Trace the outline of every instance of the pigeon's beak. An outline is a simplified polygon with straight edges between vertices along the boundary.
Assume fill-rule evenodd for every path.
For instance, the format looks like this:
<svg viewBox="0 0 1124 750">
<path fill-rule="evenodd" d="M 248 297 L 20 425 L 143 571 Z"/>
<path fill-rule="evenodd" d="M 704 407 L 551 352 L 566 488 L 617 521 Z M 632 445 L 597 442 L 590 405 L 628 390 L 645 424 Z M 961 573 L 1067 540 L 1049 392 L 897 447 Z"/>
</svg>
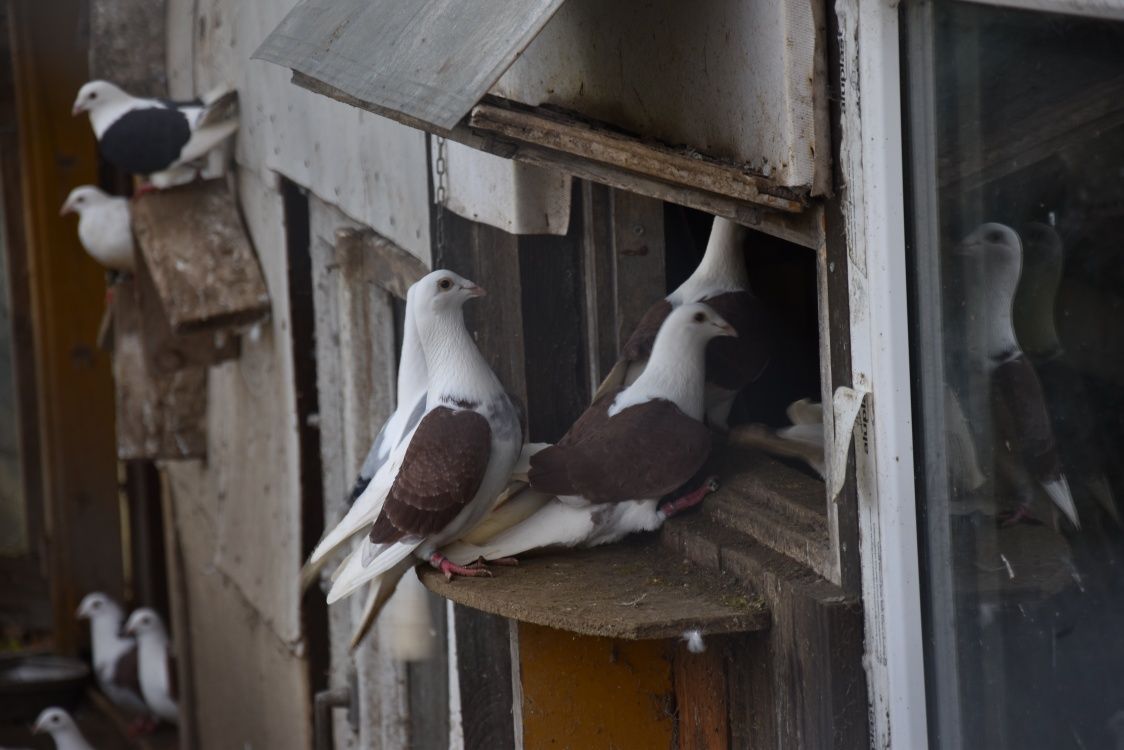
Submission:
<svg viewBox="0 0 1124 750">
<path fill-rule="evenodd" d="M 82 619 L 86 617 L 88 613 L 87 612 L 85 606 L 80 606 L 76 611 L 75 615 L 77 619 Z"/>
<path fill-rule="evenodd" d="M 473 283 L 468 284 L 463 286 L 464 291 L 471 297 L 482 297 L 487 295 L 486 290 L 482 287 Z"/>
<path fill-rule="evenodd" d="M 734 327 L 726 321 L 720 318 L 716 318 L 714 324 L 720 332 L 718 335 L 723 336 L 738 337 L 738 332 Z"/>
<path fill-rule="evenodd" d="M 33 726 L 31 730 L 33 734 L 41 734 L 46 731 L 41 720 L 37 719 Z"/>
<path fill-rule="evenodd" d="M 72 116 L 76 116 L 83 112 L 84 110 L 80 102 L 76 101 L 72 107 Z"/>
<path fill-rule="evenodd" d="M 64 203 L 60 209 L 59 214 L 60 217 L 65 216 L 68 214 L 73 213 L 73 208 L 69 202 Z"/>
</svg>

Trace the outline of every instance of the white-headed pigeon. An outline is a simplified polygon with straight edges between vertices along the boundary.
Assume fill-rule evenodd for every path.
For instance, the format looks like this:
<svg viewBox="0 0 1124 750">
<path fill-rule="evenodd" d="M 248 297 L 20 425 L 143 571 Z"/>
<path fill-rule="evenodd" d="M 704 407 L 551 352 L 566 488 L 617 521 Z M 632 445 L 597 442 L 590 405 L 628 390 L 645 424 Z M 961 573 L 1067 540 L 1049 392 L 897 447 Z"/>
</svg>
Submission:
<svg viewBox="0 0 1124 750">
<path fill-rule="evenodd" d="M 178 723 L 179 717 L 177 694 L 178 690 L 175 659 L 163 621 L 153 609 L 139 608 L 131 614 L 126 624 L 126 631 L 137 639 L 139 651 L 139 675 L 142 694 L 150 710 L 158 717 L 171 723 Z"/>
<path fill-rule="evenodd" d="M 738 334 L 737 339 L 725 338 L 711 342 L 707 352 L 706 422 L 715 428 L 724 429 L 735 397 L 740 390 L 760 376 L 772 354 L 772 326 L 764 305 L 750 290 L 743 248 L 748 231 L 745 227 L 720 217 L 715 217 L 704 257 L 692 275 L 674 291 L 648 309 L 621 350 L 620 358 L 593 397 L 595 402 L 612 390 L 632 383 L 644 369 L 660 327 L 672 310 L 686 303 L 705 302 L 734 327 Z"/>
<path fill-rule="evenodd" d="M 60 211 L 60 216 L 76 212 L 79 216 L 78 233 L 81 244 L 94 260 L 107 269 L 118 272 L 132 272 L 135 267 L 135 248 L 130 219 L 129 202 L 127 198 L 111 196 L 94 186 L 86 185 L 72 189 Z"/>
<path fill-rule="evenodd" d="M 38 734 L 50 734 L 58 750 L 94 750 L 93 746 L 87 741 L 68 712 L 58 707 L 50 707 L 43 710 L 39 715 L 33 727 L 33 733 Z"/>
<path fill-rule="evenodd" d="M 994 457 L 999 477 L 1017 498 L 1017 508 L 1006 522 L 1013 523 L 1029 514 L 1037 490 L 1041 490 L 1076 528 L 1081 526 L 1066 477 L 1063 473 L 1047 405 L 1040 382 L 1029 359 L 1022 350 L 1016 337 L 1012 319 L 1012 304 L 1019 281 L 1022 263 L 1022 249 L 1018 234 L 1008 226 L 997 223 L 986 223 L 977 228 L 955 248 L 958 254 L 973 263 L 981 285 L 979 291 L 968 300 L 980 328 L 994 431 Z"/>
<path fill-rule="evenodd" d="M 591 546 L 613 542 L 630 533 L 657 529 L 668 517 L 698 503 L 717 486 L 710 480 L 691 492 L 661 504 L 660 500 L 684 486 L 703 466 L 712 448 L 712 436 L 704 423 L 707 345 L 715 337 L 737 335 L 733 327 L 706 304 L 690 303 L 679 306 L 664 319 L 645 369 L 631 385 L 610 392 L 590 406 L 556 445 L 543 448 L 530 457 L 530 489 L 555 496 L 542 509 L 483 544 L 458 543 L 447 551 L 454 560 L 502 560 L 537 548 Z"/>
<path fill-rule="evenodd" d="M 128 173 L 147 176 L 155 187 L 164 188 L 184 182 L 198 173 L 197 165 L 237 130 L 237 92 L 227 90 L 217 91 L 202 98 L 187 102 L 134 97 L 108 81 L 94 80 L 82 86 L 73 105 L 72 114 L 87 112 L 102 155 L 110 163 Z"/>
<path fill-rule="evenodd" d="M 420 557 L 450 575 L 489 575 L 487 569 L 457 566 L 437 551 L 479 522 L 508 483 L 522 446 L 522 432 L 516 408 L 478 349 L 463 322 L 463 303 L 485 292 L 475 284 L 449 271 L 432 271 L 415 288 L 415 320 L 428 372 L 427 410 L 412 434 L 402 441 L 356 503 L 369 501 L 376 514 L 369 535 L 337 570 L 327 600 L 332 604 L 371 580 L 381 579 L 379 598 L 387 599 L 404 572 Z"/>
<path fill-rule="evenodd" d="M 104 593 L 94 591 L 83 598 L 76 614 L 78 618 L 89 620 L 94 671 L 99 688 L 114 704 L 128 714 L 138 717 L 134 730 L 147 726 L 146 721 L 151 714 L 142 696 L 138 668 L 138 647 L 134 638 L 125 634 L 123 629 L 125 618 L 124 612 L 118 603 Z"/>
</svg>

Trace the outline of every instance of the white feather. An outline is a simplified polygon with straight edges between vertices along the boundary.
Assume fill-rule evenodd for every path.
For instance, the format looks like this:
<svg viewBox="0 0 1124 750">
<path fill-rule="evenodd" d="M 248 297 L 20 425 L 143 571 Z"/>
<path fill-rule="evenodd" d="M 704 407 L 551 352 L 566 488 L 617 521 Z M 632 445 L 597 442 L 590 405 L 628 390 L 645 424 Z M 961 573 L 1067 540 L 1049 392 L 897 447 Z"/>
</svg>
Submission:
<svg viewBox="0 0 1124 750">
<path fill-rule="evenodd" d="M 1061 476 L 1057 480 L 1042 482 L 1042 487 L 1051 500 L 1062 512 L 1077 529 L 1081 529 L 1076 507 L 1065 476 Z"/>
<path fill-rule="evenodd" d="M 332 604 L 349 595 L 367 582 L 377 578 L 408 558 L 423 541 L 415 538 L 386 545 L 375 545 L 365 538 L 358 549 L 351 554 L 334 574 L 332 586 L 327 595 L 327 603 Z"/>
</svg>

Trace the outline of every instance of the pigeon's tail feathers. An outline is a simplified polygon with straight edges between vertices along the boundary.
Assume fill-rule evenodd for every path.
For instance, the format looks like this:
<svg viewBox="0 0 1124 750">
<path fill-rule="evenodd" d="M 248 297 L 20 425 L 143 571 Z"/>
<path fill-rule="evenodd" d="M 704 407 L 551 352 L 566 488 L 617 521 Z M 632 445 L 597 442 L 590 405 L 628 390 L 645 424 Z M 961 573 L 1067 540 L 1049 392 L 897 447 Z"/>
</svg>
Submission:
<svg viewBox="0 0 1124 750">
<path fill-rule="evenodd" d="M 306 567 L 319 563 L 334 552 L 357 534 L 368 529 L 381 512 L 387 494 L 380 488 L 385 485 L 373 486 L 368 486 L 340 521 L 328 532 L 324 535 L 309 557 Z"/>
<path fill-rule="evenodd" d="M 300 591 L 302 594 L 315 584 L 319 579 L 320 573 L 330 558 L 326 555 L 314 561 L 310 559 L 306 564 L 302 566 L 299 579 L 300 583 Z"/>
<path fill-rule="evenodd" d="M 822 425 L 823 421 L 823 407 L 821 402 L 815 402 L 808 398 L 803 398 L 791 403 L 786 410 L 786 414 L 792 424 L 797 425 L 818 423 Z"/>
<path fill-rule="evenodd" d="M 1041 486 L 1054 504 L 1066 517 L 1077 530 L 1081 528 L 1075 504 L 1066 479 L 1063 475 L 1055 479 L 1043 481 Z"/>
<path fill-rule="evenodd" d="M 357 648 L 375 625 L 382 611 L 386 608 L 385 632 L 390 632 L 389 646 L 393 657 L 401 661 L 421 661 L 431 657 L 434 650 L 433 643 L 436 633 L 429 616 L 427 595 L 417 576 L 410 576 L 409 572 L 415 561 L 411 558 L 407 558 L 372 582 L 359 622 L 351 637 L 350 646 L 352 650 Z"/>
<path fill-rule="evenodd" d="M 535 550 L 552 547 L 575 547 L 588 540 L 595 530 L 593 516 L 598 506 L 572 506 L 553 499 L 524 520 L 484 543 L 476 545 L 461 542 L 451 546 L 444 551 L 447 557 L 457 564 L 467 564 L 479 559 L 490 560 L 513 557 Z"/>
<path fill-rule="evenodd" d="M 800 459 L 810 467 L 822 478 L 826 478 L 826 469 L 822 431 L 822 426 L 810 425 L 796 425 L 779 430 L 775 433 L 765 425 L 755 424 L 736 428 L 733 438 L 737 443 L 757 448 L 777 456 Z"/>
<path fill-rule="evenodd" d="M 196 126 L 203 126 L 231 119 L 236 117 L 239 98 L 238 91 L 225 85 L 221 85 L 212 89 L 199 98 L 205 107 Z"/>
<path fill-rule="evenodd" d="M 429 660 L 435 655 L 437 648 L 436 630 L 429 604 L 429 595 L 416 574 L 410 572 L 413 563 L 411 559 L 407 564 L 395 591 L 386 604 L 383 627 L 391 657 L 399 661 L 414 662 Z M 395 570 L 383 576 L 384 587 Z M 374 614 L 377 618 L 377 609 Z"/>
<path fill-rule="evenodd" d="M 376 545 L 365 539 L 359 547 L 341 566 L 334 578 L 333 584 L 327 596 L 327 603 L 331 604 L 351 594 L 365 583 L 381 576 L 409 558 L 422 541 L 415 538 L 386 545 Z"/>
<path fill-rule="evenodd" d="M 238 129 L 239 123 L 237 119 L 231 119 L 211 124 L 205 125 L 194 130 L 188 142 L 184 145 L 179 159 L 180 163 L 189 163 L 203 158 L 233 134 Z"/>
<path fill-rule="evenodd" d="M 504 501 L 500 503 L 479 523 L 461 537 L 461 541 L 474 545 L 484 544 L 489 540 L 526 519 L 542 508 L 554 496 L 531 489 L 519 483 L 520 489 L 513 493 Z"/>
<path fill-rule="evenodd" d="M 1086 481 L 1089 491 L 1098 503 L 1108 514 L 1118 526 L 1124 525 L 1112 490 L 1104 474 L 1098 473 L 1089 477 Z"/>
</svg>

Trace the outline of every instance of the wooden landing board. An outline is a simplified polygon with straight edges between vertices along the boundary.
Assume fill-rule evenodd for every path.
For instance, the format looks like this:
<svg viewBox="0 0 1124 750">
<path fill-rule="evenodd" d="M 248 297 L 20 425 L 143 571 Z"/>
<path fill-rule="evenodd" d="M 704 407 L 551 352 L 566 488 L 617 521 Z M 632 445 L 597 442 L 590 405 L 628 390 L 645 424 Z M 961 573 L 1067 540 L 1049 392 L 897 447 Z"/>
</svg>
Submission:
<svg viewBox="0 0 1124 750">
<path fill-rule="evenodd" d="M 216 329 L 260 320 L 268 314 L 270 307 L 268 291 L 256 256 L 234 200 L 221 178 L 144 194 L 132 202 L 133 229 L 140 249 L 173 330 L 178 333 Z"/>
<path fill-rule="evenodd" d="M 572 550 L 522 559 L 517 567 L 493 566 L 494 578 L 456 579 L 448 582 L 437 570 L 424 566 L 418 570 L 424 584 L 431 590 L 460 604 L 516 620 L 587 635 L 635 640 L 677 638 L 687 630 L 698 629 L 705 634 L 767 630 L 771 617 L 759 598 L 732 579 L 683 560 L 661 544 L 654 535 L 587 550 Z"/>
</svg>

